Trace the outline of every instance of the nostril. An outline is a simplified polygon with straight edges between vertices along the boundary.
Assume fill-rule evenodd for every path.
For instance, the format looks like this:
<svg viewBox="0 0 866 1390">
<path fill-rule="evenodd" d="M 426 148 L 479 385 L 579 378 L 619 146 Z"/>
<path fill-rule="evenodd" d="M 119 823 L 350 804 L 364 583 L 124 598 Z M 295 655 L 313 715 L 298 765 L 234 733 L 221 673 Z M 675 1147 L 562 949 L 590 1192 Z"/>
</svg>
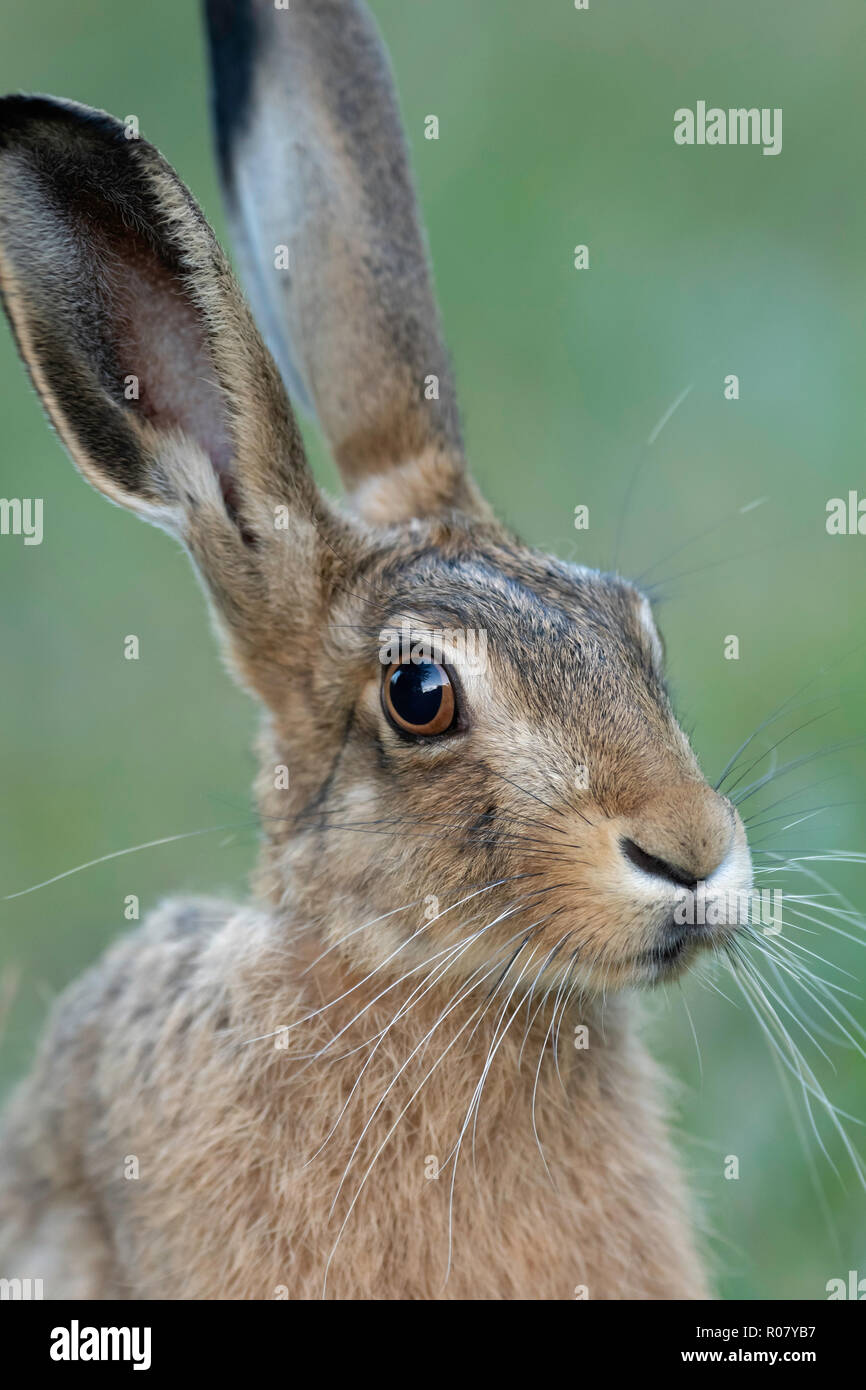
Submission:
<svg viewBox="0 0 866 1390">
<path fill-rule="evenodd" d="M 624 837 L 620 839 L 620 847 L 623 854 L 630 862 L 647 873 L 691 889 L 695 889 L 697 881 L 694 875 L 687 872 L 663 859 L 646 852 L 632 840 Z"/>
</svg>

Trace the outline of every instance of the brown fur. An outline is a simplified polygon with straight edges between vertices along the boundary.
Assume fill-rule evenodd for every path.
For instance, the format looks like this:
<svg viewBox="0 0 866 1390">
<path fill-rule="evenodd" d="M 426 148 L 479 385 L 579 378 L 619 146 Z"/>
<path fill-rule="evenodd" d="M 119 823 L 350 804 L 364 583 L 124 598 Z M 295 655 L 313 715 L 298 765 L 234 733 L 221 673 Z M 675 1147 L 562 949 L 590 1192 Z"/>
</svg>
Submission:
<svg viewBox="0 0 866 1390">
<path fill-rule="evenodd" d="M 203 577 L 234 671 L 265 705 L 257 789 L 263 840 L 253 908 L 214 902 L 170 903 L 116 947 L 60 1001 L 31 1075 L 10 1103 L 0 1143 L 0 1273 L 44 1279 L 47 1296 L 122 1297 L 567 1298 L 695 1298 L 707 1296 L 683 1186 L 666 1132 L 664 1084 L 643 1047 L 633 988 L 670 977 L 725 929 L 669 937 L 674 886 L 706 877 L 719 892 L 750 885 L 749 856 L 740 818 L 704 781 L 664 692 L 660 643 L 645 601 L 628 583 L 529 552 L 497 525 L 469 479 L 386 62 L 364 10 L 348 0 L 251 8 L 238 2 L 210 5 L 222 157 L 248 282 L 283 372 L 312 400 L 353 495 L 354 514 L 342 514 L 315 490 L 285 390 L 212 234 L 187 191 L 152 146 L 127 140 L 110 116 L 38 97 L 0 102 L 0 287 L 23 356 L 54 424 L 82 472 L 104 493 L 182 537 Z M 399 734 L 382 711 L 382 631 L 406 622 L 414 634 L 471 629 L 487 634 L 487 670 L 448 656 L 461 717 L 450 734 L 427 740 Z M 278 290 L 264 273 L 277 224 L 298 252 L 294 280 Z M 270 196 L 253 148 L 271 149 L 269 118 L 286 133 Z M 446 387 L 440 402 L 425 400 L 420 386 L 432 370 Z M 129 371 L 142 382 L 136 401 L 121 389 Z"/>
<path fill-rule="evenodd" d="M 7 1119 L 23 1162 L 2 1208 L 50 1293 L 147 1298 L 257 1298 L 321 1296 L 329 1255 L 354 1190 L 404 1104 L 465 1019 L 461 1015 L 400 1079 L 358 1153 L 334 1222 L 324 1219 L 364 1121 L 439 1011 L 432 1003 L 390 1036 L 331 1142 L 313 1163 L 361 1062 L 345 1068 L 324 1056 L 304 1072 L 294 1053 L 324 1046 L 361 1006 L 357 996 L 316 1019 L 281 1050 L 270 1039 L 244 1047 L 246 1039 L 309 1014 L 348 987 L 342 967 L 321 968 L 299 988 L 298 976 L 321 949 L 310 936 L 294 940 L 268 915 L 205 904 L 170 904 L 68 994 L 57 1033 L 46 1042 L 31 1084 L 43 1090 L 38 1108 L 25 1092 Z M 454 1196 L 452 1270 L 447 1283 L 450 1171 L 425 1179 L 425 1162 L 432 1154 L 443 1164 L 461 1126 L 488 1047 L 489 1029 L 451 1053 L 425 1090 L 423 1104 L 398 1126 L 342 1235 L 327 1282 L 330 1297 L 571 1298 L 582 1283 L 593 1298 L 699 1297 L 705 1291 L 675 1194 L 675 1168 L 659 1111 L 659 1080 L 636 1037 L 630 1010 L 615 1004 L 605 1012 L 607 1044 L 578 1055 L 569 1044 L 562 1049 L 564 1091 L 553 1067 L 542 1069 L 535 1115 L 555 1187 L 546 1174 L 533 1135 L 529 1103 L 542 1024 L 517 1067 L 524 1022 L 508 1038 L 485 1092 L 473 1156 L 468 1132 Z M 344 1036 L 345 1050 L 389 1022 L 396 1005 L 383 1006 Z M 134 1153 L 140 1162 L 139 1181 L 124 1180 L 123 1160 Z"/>
</svg>

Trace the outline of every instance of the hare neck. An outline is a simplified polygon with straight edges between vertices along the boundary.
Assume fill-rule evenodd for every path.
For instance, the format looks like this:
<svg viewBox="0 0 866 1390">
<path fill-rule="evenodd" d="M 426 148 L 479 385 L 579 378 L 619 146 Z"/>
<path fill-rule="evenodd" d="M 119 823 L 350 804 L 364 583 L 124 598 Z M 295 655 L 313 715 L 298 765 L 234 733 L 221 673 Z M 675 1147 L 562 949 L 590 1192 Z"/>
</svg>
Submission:
<svg viewBox="0 0 866 1390">
<path fill-rule="evenodd" d="M 661 1080 L 640 1042 L 635 999 L 617 996 L 602 1003 L 532 1006 L 514 991 L 460 992 L 457 983 L 424 992 L 414 982 L 365 977 L 329 954 L 312 971 L 295 955 L 304 991 L 284 1020 L 290 1053 L 281 1064 L 276 1049 L 268 1066 L 266 1105 L 276 1106 L 275 1122 L 284 1134 L 286 1095 L 292 1106 L 292 1148 L 288 1167 L 333 1203 L 331 1221 L 310 1261 L 310 1289 L 320 1292 L 321 1270 L 337 1231 L 341 1232 L 327 1287 L 334 1296 L 351 1296 L 353 1269 L 377 1260 L 380 1296 L 405 1296 L 409 1288 L 437 1298 L 452 1246 L 448 1297 L 521 1297 L 570 1298 L 585 1285 L 591 1297 L 701 1297 L 704 1287 L 682 1207 L 679 1176 L 667 1141 L 660 1097 Z M 382 1246 L 371 1253 L 370 1230 L 377 1230 Z"/>
</svg>

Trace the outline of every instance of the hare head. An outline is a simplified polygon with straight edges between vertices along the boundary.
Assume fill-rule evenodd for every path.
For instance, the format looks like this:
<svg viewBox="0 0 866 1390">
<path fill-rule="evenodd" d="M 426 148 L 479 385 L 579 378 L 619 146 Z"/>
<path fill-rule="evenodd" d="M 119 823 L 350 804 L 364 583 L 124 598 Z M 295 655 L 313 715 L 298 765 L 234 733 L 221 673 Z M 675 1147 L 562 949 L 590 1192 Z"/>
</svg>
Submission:
<svg viewBox="0 0 866 1390">
<path fill-rule="evenodd" d="M 665 979 L 731 928 L 677 921 L 676 904 L 699 883 L 710 901 L 750 888 L 750 857 L 738 812 L 706 783 L 665 693 L 662 647 L 647 600 L 627 581 L 529 551 L 496 522 L 468 475 L 448 357 L 442 341 L 388 63 L 366 10 L 351 0 L 323 0 L 290 8 L 208 5 L 219 153 L 236 248 L 261 332 L 201 211 L 159 152 L 106 114 L 45 97 L 11 97 L 0 103 L 0 285 L 19 348 L 52 422 L 81 473 L 107 497 L 181 538 L 203 579 L 234 670 L 265 707 L 258 791 L 264 842 L 257 887 L 275 912 L 314 920 L 350 962 L 360 967 L 438 950 L 457 972 L 500 957 L 540 978 L 567 956 L 587 992 Z M 345 479 L 348 506 L 339 510 L 314 485 L 288 395 L 313 409 Z"/>
</svg>

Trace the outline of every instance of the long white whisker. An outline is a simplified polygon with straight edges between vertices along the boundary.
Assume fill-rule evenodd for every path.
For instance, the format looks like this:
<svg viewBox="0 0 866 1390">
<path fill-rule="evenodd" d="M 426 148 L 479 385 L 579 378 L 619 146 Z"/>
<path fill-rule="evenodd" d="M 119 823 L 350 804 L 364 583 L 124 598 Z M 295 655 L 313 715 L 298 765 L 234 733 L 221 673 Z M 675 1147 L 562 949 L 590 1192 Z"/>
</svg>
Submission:
<svg viewBox="0 0 866 1390">
<path fill-rule="evenodd" d="M 398 955 L 434 923 L 448 912 L 468 901 L 505 883 L 509 879 L 501 879 L 473 892 L 429 919 L 424 921 L 421 926 L 398 946 L 371 971 L 348 990 L 323 1006 L 291 1024 L 255 1038 L 246 1040 L 246 1045 L 267 1039 L 300 1027 L 336 1005 L 360 988 L 381 971 Z M 394 987 L 392 982 L 383 993 Z"/>
<path fill-rule="evenodd" d="M 482 1003 L 470 1016 L 443 1050 L 439 1057 L 423 1078 L 409 1100 L 400 1112 L 373 1157 L 364 1174 L 347 1211 L 327 1260 L 324 1274 L 322 1298 L 326 1297 L 328 1276 L 331 1264 L 343 1232 L 359 1199 L 364 1186 L 379 1156 L 384 1149 L 407 1111 L 431 1075 L 436 1071 L 452 1048 L 456 1045 L 463 1033 L 483 1006 Z M 498 961 L 494 967 L 498 968 Z"/>
<path fill-rule="evenodd" d="M 307 1162 L 311 1162 L 323 1149 L 336 1130 L 362 1080 L 363 1075 L 384 1039 L 397 1022 L 438 983 L 456 961 L 488 930 L 502 920 L 520 909 L 520 904 L 499 916 L 477 932 L 436 955 L 445 954 L 446 959 L 430 971 L 400 1006 L 388 1025 L 380 1031 L 373 1048 L 361 1069 L 331 1129 L 323 1142 Z M 351 1157 L 331 1206 L 332 1211 L 352 1162 Z M 353 1156 L 375 1114 L 375 1109 L 360 1136 L 353 1152 Z M 468 978 L 471 980 L 482 966 Z"/>
<path fill-rule="evenodd" d="M 415 1056 L 463 998 L 499 967 L 499 960 L 489 967 L 474 984 L 469 984 L 480 971 L 484 970 L 484 966 L 478 967 L 460 993 L 460 997 L 442 1013 L 432 1027 L 405 1059 L 371 1112 L 355 1143 L 333 1198 L 330 1211 L 334 1210 L 357 1152 L 376 1115 L 401 1076 Z M 512 909 L 492 921 L 484 930 L 488 930 L 516 909 Z"/>
<path fill-rule="evenodd" d="M 485 1081 L 496 1054 L 512 1023 L 522 1007 L 523 999 L 512 1013 L 505 1027 L 496 1041 L 495 1036 L 499 1021 L 495 1025 L 494 1032 L 482 1072 L 472 1097 L 459 1135 L 454 1153 L 451 1181 L 449 1192 L 448 1253 L 443 1287 L 447 1284 L 451 1269 L 453 1249 L 453 1201 L 461 1144 L 474 1110 L 479 1104 Z M 505 1009 L 516 991 L 536 952 L 537 946 L 532 952 L 516 980 L 505 1004 Z M 504 1016 L 504 1009 L 500 1016 Z"/>
<path fill-rule="evenodd" d="M 83 871 L 88 868 L 147 849 L 224 830 L 244 828 L 254 823 L 249 820 L 243 822 L 214 826 L 164 837 L 109 853 L 58 874 L 30 887 L 5 896 L 3 901 L 10 901 L 24 896 Z"/>
</svg>

